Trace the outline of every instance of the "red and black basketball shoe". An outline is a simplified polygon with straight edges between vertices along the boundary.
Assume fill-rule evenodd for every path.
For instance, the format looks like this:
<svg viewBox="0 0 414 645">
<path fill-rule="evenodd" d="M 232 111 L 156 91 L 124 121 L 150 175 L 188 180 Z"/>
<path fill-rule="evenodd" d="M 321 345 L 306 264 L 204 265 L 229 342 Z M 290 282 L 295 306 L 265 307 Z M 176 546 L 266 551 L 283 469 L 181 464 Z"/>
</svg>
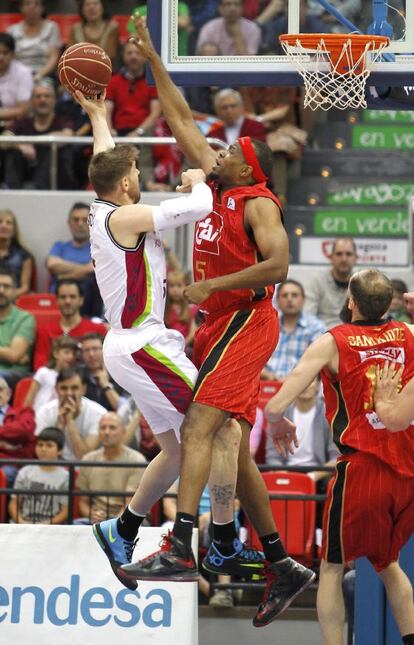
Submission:
<svg viewBox="0 0 414 645">
<path fill-rule="evenodd" d="M 199 575 L 192 549 L 188 547 L 171 532 L 163 537 L 160 550 L 138 561 L 121 567 L 123 573 L 128 577 L 135 580 L 140 580 L 191 581 L 198 581 Z"/>
</svg>

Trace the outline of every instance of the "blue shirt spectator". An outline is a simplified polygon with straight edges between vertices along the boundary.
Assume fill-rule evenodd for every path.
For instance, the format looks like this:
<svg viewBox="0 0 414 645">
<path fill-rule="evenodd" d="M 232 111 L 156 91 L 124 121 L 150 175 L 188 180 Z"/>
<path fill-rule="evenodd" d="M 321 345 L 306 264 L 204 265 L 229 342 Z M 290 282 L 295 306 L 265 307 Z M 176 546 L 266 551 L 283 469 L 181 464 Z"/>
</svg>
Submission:
<svg viewBox="0 0 414 645">
<path fill-rule="evenodd" d="M 302 312 L 305 300 L 305 294 L 302 284 L 296 281 L 289 279 L 279 284 L 277 292 L 277 303 L 280 319 L 280 335 L 278 345 L 262 373 L 262 378 L 269 379 L 280 379 L 286 376 L 295 366 L 307 348 L 314 340 L 325 332 L 326 328 L 323 322 L 315 316 Z"/>
</svg>

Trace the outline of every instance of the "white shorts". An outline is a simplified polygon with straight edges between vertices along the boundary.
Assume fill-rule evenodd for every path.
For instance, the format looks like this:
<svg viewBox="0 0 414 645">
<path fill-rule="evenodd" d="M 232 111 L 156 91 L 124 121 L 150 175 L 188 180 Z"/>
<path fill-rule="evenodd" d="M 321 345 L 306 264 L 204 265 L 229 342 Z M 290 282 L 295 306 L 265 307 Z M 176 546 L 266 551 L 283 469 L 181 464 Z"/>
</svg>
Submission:
<svg viewBox="0 0 414 645">
<path fill-rule="evenodd" d="M 108 332 L 104 342 L 103 352 L 105 365 L 113 378 L 121 387 L 131 394 L 138 408 L 142 413 L 155 435 L 174 429 L 177 439 L 180 439 L 179 431 L 186 411 L 192 401 L 193 389 L 197 376 L 197 369 L 184 353 L 184 338 L 180 333 L 161 327 L 159 332 L 150 339 L 144 346 L 134 349 L 129 336 L 124 345 L 119 333 Z"/>
</svg>

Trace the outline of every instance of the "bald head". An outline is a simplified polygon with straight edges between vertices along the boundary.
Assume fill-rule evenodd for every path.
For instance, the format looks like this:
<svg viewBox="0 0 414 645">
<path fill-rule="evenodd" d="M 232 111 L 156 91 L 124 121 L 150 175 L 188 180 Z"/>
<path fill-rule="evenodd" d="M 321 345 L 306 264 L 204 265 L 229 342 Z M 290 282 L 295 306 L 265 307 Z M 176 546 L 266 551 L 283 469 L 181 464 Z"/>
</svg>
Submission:
<svg viewBox="0 0 414 645">
<path fill-rule="evenodd" d="M 101 418 L 99 422 L 99 436 L 101 445 L 105 448 L 115 448 L 123 446 L 125 435 L 125 427 L 120 416 L 114 412 L 106 412 Z"/>
<path fill-rule="evenodd" d="M 367 269 L 358 272 L 353 275 L 349 284 L 349 290 L 350 296 L 354 301 L 362 317 L 366 320 L 378 320 L 383 317 L 390 305 L 392 299 L 393 289 L 392 284 L 388 277 L 383 273 L 375 269 Z"/>
</svg>

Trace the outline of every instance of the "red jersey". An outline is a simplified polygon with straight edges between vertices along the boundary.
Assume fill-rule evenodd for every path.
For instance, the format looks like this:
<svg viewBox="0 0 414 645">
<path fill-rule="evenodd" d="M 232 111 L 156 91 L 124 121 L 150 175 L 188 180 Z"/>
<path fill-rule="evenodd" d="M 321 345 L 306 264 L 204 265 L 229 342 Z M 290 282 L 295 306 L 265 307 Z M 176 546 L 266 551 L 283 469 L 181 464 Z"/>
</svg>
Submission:
<svg viewBox="0 0 414 645">
<path fill-rule="evenodd" d="M 347 455 L 359 451 L 373 455 L 390 466 L 402 475 L 414 477 L 414 426 L 400 432 L 391 432 L 386 429 L 379 419 L 373 408 L 373 388 L 376 376 L 376 365 L 388 360 L 405 365 L 402 380 L 403 387 L 414 375 L 414 337 L 404 323 L 395 321 L 372 323 L 358 322 L 339 325 L 330 330 L 337 345 L 339 357 L 339 367 L 338 374 L 334 376 L 326 369 L 321 372 L 326 406 L 326 415 L 332 429 L 334 441 L 342 454 Z"/>
<path fill-rule="evenodd" d="M 193 271 L 195 281 L 205 280 L 238 272 L 259 262 L 261 258 L 256 244 L 248 235 L 244 226 L 244 205 L 248 199 L 263 197 L 270 198 L 282 211 L 280 201 L 263 183 L 247 186 L 232 187 L 220 193 L 220 186 L 215 182 L 209 182 L 213 193 L 213 211 L 203 220 L 196 223 L 195 230 L 193 258 Z M 211 295 L 201 306 L 202 310 L 209 314 L 249 308 L 259 301 L 271 301 L 274 291 L 274 284 L 267 287 L 255 290 L 251 289 L 243 289 L 218 292 Z"/>
</svg>

